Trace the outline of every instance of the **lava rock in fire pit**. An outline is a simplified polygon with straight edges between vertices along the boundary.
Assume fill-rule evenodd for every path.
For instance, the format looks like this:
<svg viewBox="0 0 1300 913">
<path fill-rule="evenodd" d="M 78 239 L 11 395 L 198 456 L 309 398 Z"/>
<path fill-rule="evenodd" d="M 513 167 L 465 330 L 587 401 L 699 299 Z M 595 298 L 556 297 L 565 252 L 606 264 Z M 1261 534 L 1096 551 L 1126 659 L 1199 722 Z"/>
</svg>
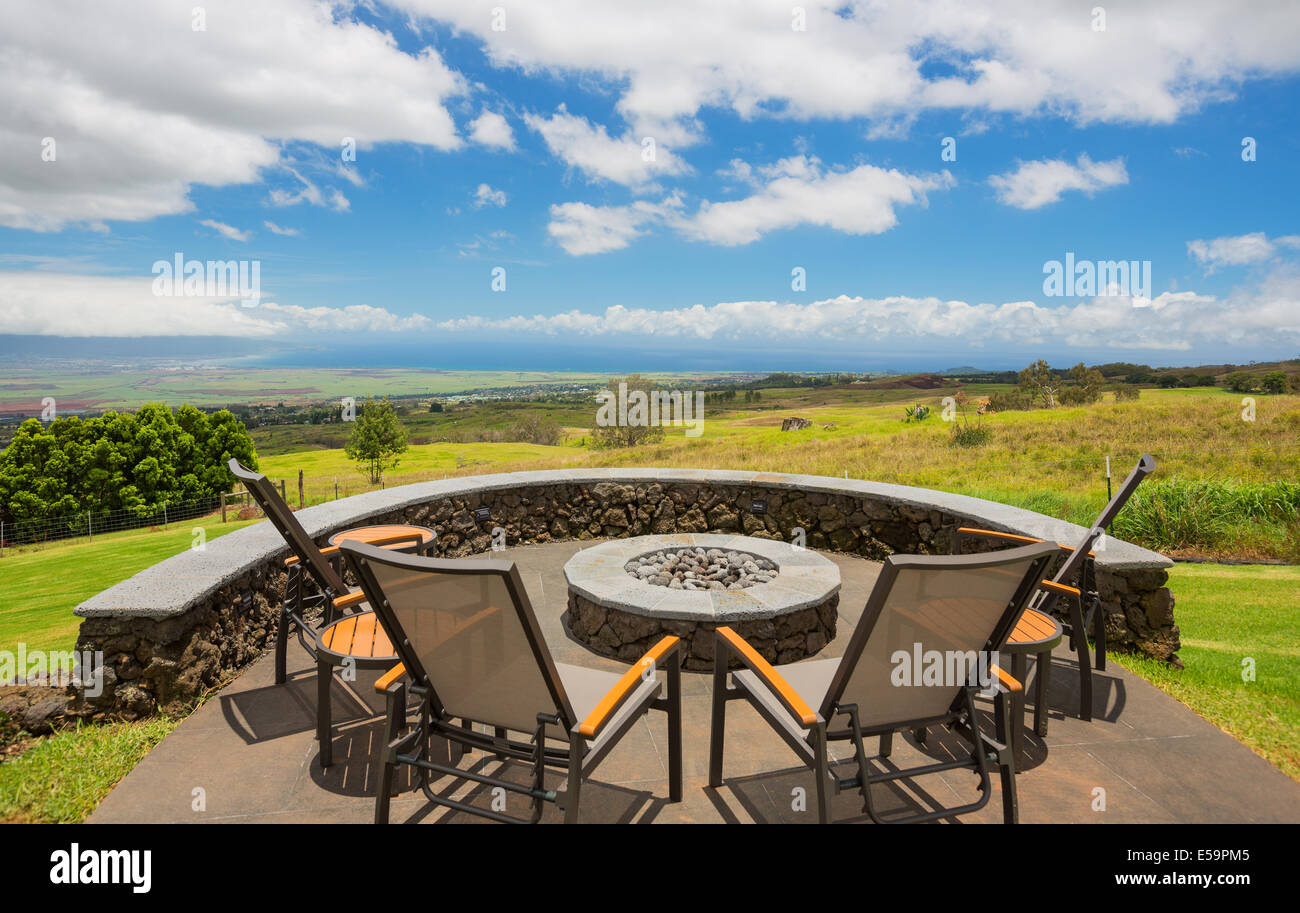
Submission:
<svg viewBox="0 0 1300 913">
<path fill-rule="evenodd" d="M 770 582 L 778 576 L 777 566 L 769 559 L 744 552 L 698 548 L 670 549 L 644 555 L 625 564 L 624 569 L 631 576 L 652 585 L 687 590 L 731 590 L 748 588 L 757 584 Z"/>
</svg>

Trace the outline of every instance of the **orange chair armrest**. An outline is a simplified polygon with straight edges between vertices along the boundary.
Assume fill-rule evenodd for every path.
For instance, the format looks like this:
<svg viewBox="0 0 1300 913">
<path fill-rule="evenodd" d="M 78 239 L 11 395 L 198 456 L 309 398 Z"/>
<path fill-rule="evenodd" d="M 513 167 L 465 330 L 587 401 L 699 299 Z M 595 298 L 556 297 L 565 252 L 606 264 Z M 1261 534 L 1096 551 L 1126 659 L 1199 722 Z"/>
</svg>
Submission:
<svg viewBox="0 0 1300 913">
<path fill-rule="evenodd" d="M 337 598 L 333 602 L 334 608 L 345 608 L 366 601 L 366 596 L 364 591 L 359 590 Z"/>
<path fill-rule="evenodd" d="M 335 554 L 339 550 L 337 546 L 328 546 L 320 549 L 320 553 L 324 556 L 329 556 Z M 292 555 L 284 559 L 284 567 L 290 567 L 299 563 L 299 559 L 297 555 Z"/>
<path fill-rule="evenodd" d="M 741 661 L 752 671 L 759 676 L 785 707 L 804 726 L 814 726 L 819 720 L 818 716 L 770 663 L 765 660 L 745 639 L 728 626 L 719 626 L 716 631 L 737 654 Z"/>
<path fill-rule="evenodd" d="M 1022 689 L 1022 684 L 999 666 L 994 666 L 993 670 L 1002 686 L 1011 692 L 1020 692 Z"/>
<path fill-rule="evenodd" d="M 1059 593 L 1081 597 L 1081 591 L 1077 588 L 1050 580 L 1042 580 L 1040 583 L 1040 588 Z"/>
<path fill-rule="evenodd" d="M 680 642 L 680 637 L 670 635 L 663 638 L 654 645 L 634 664 L 624 674 L 581 723 L 577 728 L 579 734 L 587 738 L 594 738 L 638 686 L 647 667 L 657 666 L 675 650 Z"/>
<path fill-rule="evenodd" d="M 401 678 L 405 675 L 406 671 L 403 664 L 398 663 L 379 678 L 374 685 L 376 691 L 381 693 L 385 692 L 397 682 Z"/>
<path fill-rule="evenodd" d="M 958 535 L 978 535 L 1029 544 L 1040 542 L 1044 540 L 1022 535 L 998 531 L 966 527 L 961 527 L 956 530 Z"/>
</svg>

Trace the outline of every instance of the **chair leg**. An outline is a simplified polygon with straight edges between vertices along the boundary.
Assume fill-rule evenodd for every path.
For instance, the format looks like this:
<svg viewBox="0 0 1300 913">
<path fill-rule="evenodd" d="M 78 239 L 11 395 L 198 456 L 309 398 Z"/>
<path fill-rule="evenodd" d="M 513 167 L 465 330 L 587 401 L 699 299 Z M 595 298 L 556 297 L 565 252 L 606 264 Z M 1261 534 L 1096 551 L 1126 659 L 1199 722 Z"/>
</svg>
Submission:
<svg viewBox="0 0 1300 913">
<path fill-rule="evenodd" d="M 713 681 L 709 766 L 709 786 L 716 788 L 722 785 L 722 775 L 725 729 L 727 663 L 729 656 L 723 640 L 719 637 L 715 641 L 715 653 Z"/>
<path fill-rule="evenodd" d="M 566 824 L 578 824 L 578 811 L 582 781 L 581 764 L 581 749 L 575 738 L 571 743 L 570 751 L 567 789 L 565 797 L 566 804 L 564 820 Z"/>
<path fill-rule="evenodd" d="M 321 768 L 328 768 L 332 763 L 332 749 L 330 691 L 332 679 L 332 667 L 325 659 L 317 659 L 318 704 L 317 737 L 319 745 L 319 759 Z"/>
<path fill-rule="evenodd" d="M 888 758 L 892 751 L 893 732 L 885 732 L 880 735 L 879 740 L 879 756 L 882 758 Z"/>
<path fill-rule="evenodd" d="M 668 725 L 670 802 L 681 802 L 683 792 L 682 785 L 683 773 L 682 757 L 683 745 L 681 709 L 681 676 L 680 653 L 675 651 L 669 662 L 667 672 Z"/>
<path fill-rule="evenodd" d="M 919 745 L 925 746 L 928 732 L 927 727 L 916 727 L 913 731 L 914 738 Z"/>
<path fill-rule="evenodd" d="M 1000 692 L 995 700 L 995 736 L 1004 746 L 998 755 L 999 771 L 1005 825 L 1018 823 L 1018 797 L 1016 783 L 1015 753 L 1008 743 L 1008 737 L 1013 727 L 1016 713 L 1014 707 L 1015 701 L 1004 692 Z"/>
<path fill-rule="evenodd" d="M 814 775 L 816 779 L 816 793 L 819 824 L 829 824 L 831 820 L 830 797 L 828 786 L 829 771 L 828 767 L 825 723 L 813 727 L 815 757 L 814 762 Z"/>
<path fill-rule="evenodd" d="M 1092 670 L 1086 633 L 1079 600 L 1071 600 L 1071 636 L 1080 672 L 1080 692 L 1081 696 L 1080 719 L 1088 722 L 1092 719 L 1093 700 L 1092 695 Z"/>
<path fill-rule="evenodd" d="M 1100 671 L 1105 671 L 1106 653 L 1106 642 L 1105 619 L 1100 604 L 1097 604 L 1094 609 L 1094 642 L 1096 654 L 1095 659 L 1095 668 Z"/>
<path fill-rule="evenodd" d="M 1024 728 L 1025 698 L 1024 683 L 1027 677 L 1027 656 L 1022 652 L 1012 653 L 1012 676 L 1021 683 L 1021 690 L 1011 693 L 1010 700 L 1009 734 L 1010 738 L 1009 747 L 1015 757 L 1021 756 L 1024 745 Z"/>
<path fill-rule="evenodd" d="M 1038 737 L 1046 737 L 1048 730 L 1048 718 L 1046 710 L 1049 679 L 1051 667 L 1051 651 L 1045 651 L 1038 654 L 1036 658 L 1035 679 L 1035 699 L 1034 728 Z"/>
<path fill-rule="evenodd" d="M 396 765 L 392 757 L 389 746 L 405 730 L 406 700 L 405 686 L 399 686 L 387 694 L 387 712 L 384 733 L 384 741 L 381 749 L 383 760 L 376 796 L 375 824 L 387 824 L 389 819 L 389 808 Z"/>
<path fill-rule="evenodd" d="M 283 685 L 287 679 L 287 642 L 290 625 L 290 619 L 287 606 L 281 606 L 275 650 L 275 685 Z"/>
</svg>

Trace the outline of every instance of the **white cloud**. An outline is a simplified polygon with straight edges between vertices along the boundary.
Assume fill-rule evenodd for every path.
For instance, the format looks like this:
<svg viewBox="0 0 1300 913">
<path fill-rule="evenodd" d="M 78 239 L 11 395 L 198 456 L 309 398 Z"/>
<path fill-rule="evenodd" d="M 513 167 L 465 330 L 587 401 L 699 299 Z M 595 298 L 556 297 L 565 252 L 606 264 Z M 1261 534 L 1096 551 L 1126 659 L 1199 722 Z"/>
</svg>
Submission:
<svg viewBox="0 0 1300 913">
<path fill-rule="evenodd" d="M 508 198 L 504 191 L 496 189 L 485 183 L 480 183 L 475 192 L 475 208 L 481 208 L 487 205 L 498 207 L 506 206 Z"/>
<path fill-rule="evenodd" d="M 237 293 L 226 296 L 155 296 L 151 277 L 111 277 L 31 271 L 0 271 L 0 323 L 7 333 L 80 337 L 222 336 L 241 337 L 269 337 L 308 332 L 406 332 L 430 328 L 433 323 L 421 314 L 403 318 L 382 308 L 363 304 L 339 308 L 286 305 L 267 299 L 267 292 L 257 307 L 243 308 Z"/>
<path fill-rule="evenodd" d="M 1186 242 L 1188 253 L 1204 268 L 1207 275 L 1224 266 L 1238 266 L 1260 263 L 1274 257 L 1277 245 L 1293 248 L 1300 245 L 1300 236 L 1281 236 L 1270 241 L 1263 231 L 1236 236 L 1226 236 L 1208 240 L 1194 240 Z"/>
<path fill-rule="evenodd" d="M 530 128 L 540 133 L 551 152 L 592 179 L 610 181 L 630 187 L 643 187 L 658 177 L 688 173 L 691 168 L 662 144 L 665 138 L 650 136 L 653 145 L 642 143 L 647 137 L 629 132 L 619 138 L 610 137 L 604 125 L 594 125 L 585 118 L 569 114 L 562 103 L 554 114 L 548 117 L 532 114 L 525 115 L 525 121 Z"/>
<path fill-rule="evenodd" d="M 471 316 L 438 322 L 437 329 L 453 332 L 505 332 L 590 337 L 631 336 L 643 341 L 652 338 L 769 342 L 860 340 L 874 346 L 926 341 L 979 347 L 997 342 L 1018 347 L 1051 345 L 1126 350 L 1186 350 L 1198 344 L 1257 347 L 1261 338 L 1300 340 L 1300 278 L 1279 276 L 1259 289 L 1243 290 L 1224 298 L 1187 292 L 1166 292 L 1139 308 L 1128 297 L 1114 296 L 1046 307 L 1030 300 L 997 304 L 911 297 L 868 298 L 844 295 L 809 303 L 766 301 L 735 301 L 662 310 L 610 306 L 602 312 L 570 311 L 553 315 L 517 315 L 498 318 Z"/>
<path fill-rule="evenodd" d="M 773 231 L 804 225 L 821 226 L 849 234 L 879 234 L 897 224 L 896 208 L 905 205 L 926 205 L 926 191 L 953 187 L 956 181 L 949 172 L 914 175 L 864 164 L 849 170 L 827 169 L 818 158 L 799 154 L 769 165 L 753 166 L 741 160 L 733 160 L 723 171 L 724 176 L 747 185 L 753 192 L 742 199 L 718 202 L 702 201 L 695 213 L 686 216 L 681 196 L 674 194 L 656 204 L 641 200 L 627 206 L 595 206 L 577 202 L 553 205 L 548 230 L 569 254 L 584 255 L 621 249 L 655 225 L 667 226 L 687 238 L 727 246 L 749 244 Z"/>
<path fill-rule="evenodd" d="M 1099 190 L 1128 183 L 1128 175 L 1122 158 L 1101 162 L 1094 162 L 1085 154 L 1080 154 L 1075 165 L 1061 159 L 1021 162 L 1015 171 L 989 177 L 989 183 L 995 190 L 999 202 L 1022 209 L 1035 209 L 1058 201 L 1064 192 L 1077 191 L 1091 195 Z"/>
<path fill-rule="evenodd" d="M 247 242 L 252 236 L 251 230 L 241 230 L 224 223 L 215 220 L 205 219 L 199 223 L 217 232 L 224 237 L 228 239 L 243 242 Z"/>
<path fill-rule="evenodd" d="M 193 210 L 187 194 L 195 182 L 216 187 L 260 181 L 262 172 L 279 162 L 281 142 L 304 141 L 337 150 L 343 137 L 355 137 L 361 147 L 401 140 L 449 151 L 461 145 L 445 100 L 466 92 L 466 84 L 431 48 L 404 54 L 390 35 L 353 20 L 346 5 L 305 0 L 231 0 L 207 8 L 207 31 L 192 31 L 190 9 L 164 0 L 139 0 L 118 6 L 91 1 L 50 4 L 36 0 L 0 3 L 0 161 L 0 225 L 40 231 L 58 230 L 68 223 L 142 220 Z M 55 139 L 56 160 L 42 161 L 42 138 Z"/>
<path fill-rule="evenodd" d="M 282 236 L 288 236 L 295 237 L 300 235 L 300 231 L 296 228 L 282 227 L 271 221 L 267 220 L 262 224 L 274 234 Z"/>
<path fill-rule="evenodd" d="M 498 113 L 485 110 L 480 116 L 469 123 L 471 141 L 479 145 L 510 151 L 516 148 L 515 140 L 510 125 L 504 116 Z"/>
<path fill-rule="evenodd" d="M 286 165 L 285 169 L 303 185 L 295 194 L 281 188 L 272 189 L 268 196 L 268 201 L 271 205 L 279 207 L 293 206 L 305 202 L 313 206 L 328 207 L 340 212 L 350 211 L 350 202 L 344 194 L 336 188 L 329 188 L 328 195 L 317 185 L 293 167 Z M 355 180 L 360 180 L 358 175 Z"/>
<path fill-rule="evenodd" d="M 953 187 L 955 182 L 950 173 L 912 175 L 865 164 L 849 170 L 827 170 L 817 158 L 800 154 L 754 170 L 743 162 L 733 162 L 728 170 L 733 176 L 759 183 L 757 192 L 740 200 L 702 203 L 696 214 L 675 226 L 687 237 L 729 246 L 751 243 L 771 231 L 803 225 L 821 226 L 850 234 L 880 234 L 897 224 L 895 209 L 899 206 L 926 203 L 926 191 Z"/>
<path fill-rule="evenodd" d="M 575 256 L 607 252 L 624 248 L 650 224 L 661 220 L 679 205 L 677 198 L 670 198 L 659 205 L 641 201 L 626 206 L 612 206 L 598 207 L 578 202 L 553 205 L 550 209 L 551 220 L 547 230 L 567 253 Z"/>
<path fill-rule="evenodd" d="M 1131 4 L 1111 12 L 1105 32 L 1093 32 L 1089 8 L 1061 1 L 1030 4 L 1017 0 L 965 3 L 937 0 L 884 4 L 867 0 L 805 0 L 806 31 L 793 31 L 791 4 L 776 0 L 658 0 L 654 3 L 563 0 L 508 6 L 505 31 L 492 31 L 494 0 L 392 0 L 410 13 L 444 22 L 481 40 L 494 65 L 532 72 L 593 75 L 618 85 L 620 114 L 630 123 L 692 118 L 705 107 L 727 108 L 742 117 L 842 118 L 863 117 L 889 124 L 931 109 L 1031 115 L 1061 115 L 1076 123 L 1166 123 L 1233 92 L 1245 79 L 1296 72 L 1300 65 L 1300 8 L 1288 3 L 1225 4 L 1214 0 L 1188 0 L 1179 4 L 1176 28 L 1162 4 Z"/>
</svg>

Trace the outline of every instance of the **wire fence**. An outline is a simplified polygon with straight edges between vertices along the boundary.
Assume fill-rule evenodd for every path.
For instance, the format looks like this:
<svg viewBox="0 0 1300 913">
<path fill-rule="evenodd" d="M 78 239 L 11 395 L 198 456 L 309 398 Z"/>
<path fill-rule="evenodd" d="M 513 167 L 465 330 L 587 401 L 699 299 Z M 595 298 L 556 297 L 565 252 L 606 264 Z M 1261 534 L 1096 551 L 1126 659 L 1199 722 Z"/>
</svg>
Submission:
<svg viewBox="0 0 1300 913">
<path fill-rule="evenodd" d="M 156 507 L 143 510 L 119 509 L 103 511 L 88 511 L 59 517 L 16 521 L 0 521 L 0 548 L 6 549 L 81 539 L 92 542 L 95 536 L 135 529 L 154 527 L 165 528 L 170 525 L 214 513 L 221 508 L 222 498 L 213 498 L 170 504 L 164 503 Z"/>
</svg>

